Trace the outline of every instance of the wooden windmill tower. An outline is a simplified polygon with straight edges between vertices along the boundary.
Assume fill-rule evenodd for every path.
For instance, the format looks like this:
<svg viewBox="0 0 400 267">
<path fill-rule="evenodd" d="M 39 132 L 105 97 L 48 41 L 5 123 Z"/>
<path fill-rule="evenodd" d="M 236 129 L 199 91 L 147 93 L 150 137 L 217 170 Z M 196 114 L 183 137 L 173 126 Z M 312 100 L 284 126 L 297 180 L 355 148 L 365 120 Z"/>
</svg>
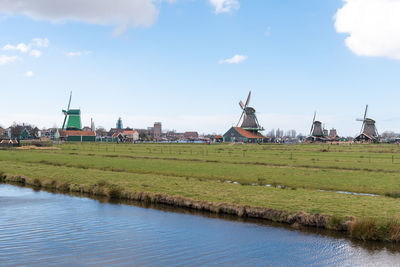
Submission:
<svg viewBox="0 0 400 267">
<path fill-rule="evenodd" d="M 316 112 L 314 112 L 314 115 L 312 125 L 310 131 L 310 136 L 317 137 L 323 137 L 324 135 L 322 127 L 322 125 L 321 121 L 317 121 L 315 120 L 316 116 Z"/>
<path fill-rule="evenodd" d="M 246 100 L 245 104 L 241 101 L 240 100 L 239 104 L 242 110 L 242 113 L 238 122 L 237 125 L 238 126 L 243 117 L 243 119 L 242 123 L 240 127 L 248 131 L 255 132 L 262 131 L 265 129 L 264 128 L 260 126 L 257 118 L 255 112 L 256 112 L 254 108 L 248 106 L 250 101 L 251 95 L 251 91 L 250 91 Z"/>
<path fill-rule="evenodd" d="M 315 120 L 316 116 L 316 112 L 314 112 L 314 115 L 311 128 L 310 131 L 310 138 L 314 140 L 314 141 L 321 140 L 325 137 L 324 132 L 323 130 L 321 121 L 317 121 Z"/>
<path fill-rule="evenodd" d="M 71 91 L 68 105 L 67 110 L 62 110 L 62 111 L 65 116 L 62 128 L 62 130 L 82 130 L 81 123 L 81 113 L 80 109 L 70 109 L 71 100 L 72 96 L 72 92 Z"/>
<path fill-rule="evenodd" d="M 362 126 L 360 132 L 360 134 L 354 139 L 357 141 L 377 141 L 377 139 L 379 135 L 375 125 L 375 120 L 371 119 L 372 118 L 367 118 L 368 105 L 366 105 L 366 106 L 363 119 L 356 119 L 356 121 L 362 121 Z"/>
</svg>

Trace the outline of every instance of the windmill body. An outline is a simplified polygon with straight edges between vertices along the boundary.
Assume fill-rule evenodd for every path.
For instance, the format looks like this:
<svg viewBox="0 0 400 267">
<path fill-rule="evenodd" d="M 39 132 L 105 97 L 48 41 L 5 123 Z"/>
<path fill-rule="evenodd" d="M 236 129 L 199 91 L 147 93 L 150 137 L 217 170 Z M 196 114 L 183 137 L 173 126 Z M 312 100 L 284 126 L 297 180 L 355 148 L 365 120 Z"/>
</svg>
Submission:
<svg viewBox="0 0 400 267">
<path fill-rule="evenodd" d="M 242 113 L 236 126 L 237 127 L 231 127 L 223 136 L 224 142 L 235 142 L 256 143 L 260 143 L 265 141 L 267 139 L 259 132 L 265 130 L 259 124 L 256 116 L 256 112 L 254 108 L 249 106 L 250 99 L 251 95 L 251 90 L 245 103 L 240 100 L 239 104 L 242 110 Z"/>
<path fill-rule="evenodd" d="M 327 141 L 327 132 L 326 134 L 322 126 L 322 122 L 317 120 L 315 120 L 316 116 L 316 112 L 314 112 L 314 115 L 310 131 L 310 134 L 308 139 L 311 141 Z"/>
<path fill-rule="evenodd" d="M 70 109 L 71 100 L 72 96 L 72 92 L 71 92 L 69 101 L 68 105 L 67 110 L 62 110 L 62 111 L 65 116 L 62 128 L 62 130 L 82 130 L 81 117 L 81 113 L 80 109 Z"/>
<path fill-rule="evenodd" d="M 376 142 L 378 139 L 379 135 L 377 129 L 375 125 L 376 121 L 370 118 L 367 118 L 368 105 L 366 105 L 366 106 L 363 119 L 356 119 L 356 121 L 361 121 L 362 125 L 360 133 L 355 139 L 357 141 L 371 141 Z"/>
<path fill-rule="evenodd" d="M 256 132 L 265 130 L 264 129 L 264 128 L 259 125 L 258 120 L 255 113 L 256 113 L 255 109 L 252 107 L 247 106 L 249 105 L 251 95 L 251 91 L 250 91 L 247 99 L 245 104 L 244 105 L 242 101 L 239 102 L 240 107 L 242 108 L 242 112 L 241 116 L 237 125 L 238 126 L 243 117 L 243 120 L 240 127 L 248 131 Z"/>
<path fill-rule="evenodd" d="M 313 126 L 312 134 L 310 135 L 317 137 L 323 137 L 324 135 L 324 133 L 322 127 L 322 123 L 319 121 L 314 121 Z"/>
</svg>

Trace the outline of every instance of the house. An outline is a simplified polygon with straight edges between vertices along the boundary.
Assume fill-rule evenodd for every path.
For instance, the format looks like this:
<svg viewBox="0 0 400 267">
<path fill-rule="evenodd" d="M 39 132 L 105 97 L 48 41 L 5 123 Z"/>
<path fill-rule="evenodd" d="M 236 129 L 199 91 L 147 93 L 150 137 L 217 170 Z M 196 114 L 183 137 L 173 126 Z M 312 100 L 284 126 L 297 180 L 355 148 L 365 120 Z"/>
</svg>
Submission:
<svg viewBox="0 0 400 267">
<path fill-rule="evenodd" d="M 215 142 L 218 143 L 223 142 L 223 136 L 221 135 L 214 135 L 210 136 L 210 139 L 213 141 L 211 142 Z"/>
<path fill-rule="evenodd" d="M 122 132 L 117 132 L 112 135 L 112 141 L 117 142 L 131 142 L 131 143 L 135 142 L 139 140 L 139 134 L 137 131 L 133 130 L 125 130 Z"/>
<path fill-rule="evenodd" d="M 115 132 L 111 137 L 113 142 L 123 142 L 124 138 L 121 132 Z"/>
<path fill-rule="evenodd" d="M 185 139 L 188 140 L 198 140 L 199 136 L 197 132 L 193 131 L 188 131 L 190 132 L 184 132 L 184 134 L 183 134 Z"/>
<path fill-rule="evenodd" d="M 96 138 L 96 135 L 94 131 L 90 131 L 72 130 L 58 130 L 57 134 L 56 135 L 57 139 L 59 138 L 60 140 L 69 141 L 89 142 L 95 142 Z"/>
<path fill-rule="evenodd" d="M 260 143 L 262 142 L 267 138 L 258 132 L 249 131 L 244 129 L 240 127 L 231 127 L 223 136 L 223 141 L 226 142 L 235 142 L 256 143 Z"/>
<path fill-rule="evenodd" d="M 19 136 L 20 140 L 27 140 L 32 139 L 31 135 L 28 130 L 27 128 L 24 128 L 22 132 L 21 133 L 20 138 Z"/>
<path fill-rule="evenodd" d="M 55 140 L 55 135 L 57 131 L 57 128 L 51 128 L 47 129 L 44 129 L 39 132 L 40 138 L 40 139 L 45 140 L 45 139 L 50 140 Z"/>
<path fill-rule="evenodd" d="M 139 133 L 137 131 L 133 130 L 126 130 L 122 132 L 123 137 L 124 135 L 125 142 L 135 142 L 139 140 Z"/>
<path fill-rule="evenodd" d="M 19 146 L 19 142 L 16 140 L 8 139 L 4 139 L 0 141 L 0 146 L 2 147 L 6 147 Z"/>
</svg>

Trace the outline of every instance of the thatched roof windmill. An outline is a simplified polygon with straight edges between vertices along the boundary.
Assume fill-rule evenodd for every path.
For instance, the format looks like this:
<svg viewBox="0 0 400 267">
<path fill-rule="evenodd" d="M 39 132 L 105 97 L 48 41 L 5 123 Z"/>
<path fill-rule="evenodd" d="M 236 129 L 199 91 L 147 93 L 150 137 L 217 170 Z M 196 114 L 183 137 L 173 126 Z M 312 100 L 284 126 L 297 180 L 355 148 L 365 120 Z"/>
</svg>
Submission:
<svg viewBox="0 0 400 267">
<path fill-rule="evenodd" d="M 81 114 L 80 109 L 70 109 L 71 100 L 72 96 L 72 92 L 71 91 L 68 105 L 67 110 L 62 110 L 62 111 L 65 116 L 64 121 L 62 126 L 62 130 L 82 130 L 81 123 Z"/>
<path fill-rule="evenodd" d="M 324 137 L 324 131 L 323 133 L 322 123 L 319 121 L 317 121 L 315 120 L 316 116 L 316 112 L 314 112 L 314 115 L 312 125 L 310 131 L 310 137 L 316 138 L 320 138 Z"/>
<path fill-rule="evenodd" d="M 245 104 L 241 101 L 240 100 L 239 104 L 242 110 L 243 111 L 237 124 L 237 126 L 238 126 L 243 117 L 243 119 L 242 123 L 240 127 L 248 131 L 256 132 L 265 130 L 264 129 L 264 128 L 260 126 L 257 118 L 255 112 L 256 112 L 254 108 L 248 106 L 250 101 L 251 93 L 251 91 L 250 91 L 246 100 Z"/>
<path fill-rule="evenodd" d="M 368 105 L 366 105 L 366 106 L 363 119 L 356 119 L 356 121 L 363 121 L 362 126 L 360 132 L 360 134 L 354 139 L 357 141 L 376 141 L 379 135 L 375 125 L 375 120 L 371 119 L 372 118 L 367 118 Z"/>
</svg>

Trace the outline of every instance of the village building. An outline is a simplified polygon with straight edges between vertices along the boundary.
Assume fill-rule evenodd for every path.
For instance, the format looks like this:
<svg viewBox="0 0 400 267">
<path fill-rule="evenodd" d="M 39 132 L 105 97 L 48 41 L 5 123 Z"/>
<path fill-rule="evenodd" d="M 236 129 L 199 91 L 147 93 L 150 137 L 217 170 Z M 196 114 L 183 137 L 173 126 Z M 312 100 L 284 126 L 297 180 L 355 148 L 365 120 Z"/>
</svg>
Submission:
<svg viewBox="0 0 400 267">
<path fill-rule="evenodd" d="M 223 142 L 223 136 L 221 135 L 211 135 L 210 138 L 211 141 L 215 143 L 218 143 Z"/>
<path fill-rule="evenodd" d="M 57 128 L 50 128 L 48 129 L 43 129 L 39 131 L 39 136 L 41 140 L 55 140 L 55 135 L 57 131 Z"/>
<path fill-rule="evenodd" d="M 69 130 L 59 130 L 56 134 L 56 138 L 62 141 L 69 141 L 88 142 L 95 142 L 96 138 L 96 135 L 94 131 L 89 131 Z"/>
<path fill-rule="evenodd" d="M 199 135 L 198 132 L 192 131 L 187 131 L 189 132 L 184 132 L 184 134 L 183 135 L 185 140 L 192 141 L 197 140 L 199 139 Z"/>
<path fill-rule="evenodd" d="M 223 136 L 223 141 L 226 142 L 237 142 L 254 143 L 258 143 L 262 142 L 267 138 L 261 134 L 261 133 L 249 131 L 244 129 L 240 127 L 231 127 Z"/>
<path fill-rule="evenodd" d="M 120 142 L 133 143 L 139 140 L 139 134 L 137 131 L 133 130 L 125 130 L 122 132 L 117 132 L 112 135 L 112 141 L 115 142 Z"/>
<path fill-rule="evenodd" d="M 0 141 L 0 147 L 8 147 L 19 146 L 19 141 L 10 139 L 4 139 Z"/>
</svg>

